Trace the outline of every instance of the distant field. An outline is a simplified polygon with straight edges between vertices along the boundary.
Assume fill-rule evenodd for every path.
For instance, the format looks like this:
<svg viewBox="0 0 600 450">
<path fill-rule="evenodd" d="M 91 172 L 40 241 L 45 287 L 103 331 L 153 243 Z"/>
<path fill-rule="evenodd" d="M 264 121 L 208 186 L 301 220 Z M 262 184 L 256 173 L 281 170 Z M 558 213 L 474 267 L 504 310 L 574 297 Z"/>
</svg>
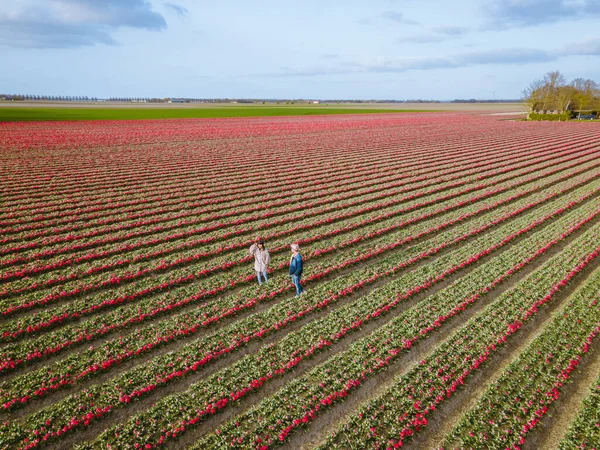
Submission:
<svg viewBox="0 0 600 450">
<path fill-rule="evenodd" d="M 74 107 L 10 107 L 0 108 L 0 122 L 33 121 L 68 121 L 91 120 L 122 120 L 155 119 L 204 118 L 247 117 L 256 116 L 292 116 L 315 115 L 344 114 L 358 114 L 412 112 L 418 111 L 405 109 L 345 108 L 324 106 L 318 107 L 303 106 L 295 107 L 285 106 L 281 107 L 273 106 L 228 106 L 200 107 L 195 108 L 187 107 L 164 108 L 156 107 L 124 108 Z M 421 112 L 430 111 L 436 110 L 422 110 Z"/>
<path fill-rule="evenodd" d="M 600 440 L 600 128 L 590 123 L 526 122 L 474 111 L 465 113 L 375 114 L 184 120 L 3 123 L 0 133 L 0 449 L 136 450 L 161 448 L 198 450 L 345 449 L 592 449 Z M 258 237 L 266 240 L 271 259 L 267 284 L 258 285 L 250 249 Z M 304 264 L 302 282 L 307 294 L 298 296 L 289 276 L 290 243 L 300 243 Z"/>
<path fill-rule="evenodd" d="M 142 104 L 115 102 L 98 103 L 60 102 L 0 102 L 0 122 L 31 121 L 123 120 L 146 119 L 209 118 L 268 116 L 292 116 L 315 115 L 391 113 L 398 112 L 436 112 L 446 111 L 491 113 L 502 114 L 526 112 L 527 108 L 523 104 L 509 103 L 475 103 L 471 104 L 457 103 L 373 103 L 369 104 L 357 103 L 311 105 L 241 104 L 178 104 L 150 103 Z"/>
</svg>

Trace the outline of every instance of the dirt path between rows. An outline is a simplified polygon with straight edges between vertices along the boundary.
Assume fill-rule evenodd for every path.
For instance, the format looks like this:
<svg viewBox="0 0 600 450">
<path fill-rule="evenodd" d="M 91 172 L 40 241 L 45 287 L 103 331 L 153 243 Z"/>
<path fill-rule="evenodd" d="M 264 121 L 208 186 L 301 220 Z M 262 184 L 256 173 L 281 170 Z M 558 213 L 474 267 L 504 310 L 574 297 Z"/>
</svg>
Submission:
<svg viewBox="0 0 600 450">
<path fill-rule="evenodd" d="M 449 325 L 442 327 L 433 337 L 414 345 L 406 356 L 400 358 L 392 365 L 358 387 L 355 395 L 350 395 L 341 403 L 320 413 L 318 420 L 308 426 L 305 432 L 293 433 L 283 447 L 287 449 L 311 448 L 321 443 L 344 422 L 346 417 L 357 413 L 363 404 L 383 393 L 393 385 L 395 378 L 408 372 L 414 367 L 455 331 L 503 293 L 507 291 L 545 262 L 561 251 L 561 247 L 555 247 L 534 264 L 528 266 L 518 273 L 510 277 L 508 282 L 500 285 L 484 302 L 478 302 L 458 316 L 462 320 L 452 320 Z M 456 411 L 464 410 L 471 400 L 473 389 L 482 389 L 493 374 L 502 369 L 518 350 L 510 346 L 504 346 L 491 356 L 481 370 L 467 379 L 465 386 L 452 397 L 437 406 L 437 410 L 428 416 L 429 423 L 422 433 L 418 434 L 402 448 L 432 448 L 437 443 L 430 437 L 444 432 Z M 547 308 L 542 310 L 528 323 L 519 330 L 519 336 L 524 342 L 537 333 L 540 326 L 556 308 L 565 303 L 566 299 L 587 275 L 600 264 L 599 260 L 579 275 Z M 518 344 L 518 348 L 522 348 L 522 344 Z"/>
<path fill-rule="evenodd" d="M 308 367 L 304 367 L 300 370 L 295 369 L 293 374 L 288 374 L 275 381 L 268 387 L 240 402 L 239 411 L 230 410 L 210 418 L 197 428 L 188 433 L 180 440 L 171 445 L 176 449 L 180 442 L 184 444 L 191 443 L 233 417 L 246 411 L 263 398 L 275 392 L 288 381 L 302 375 L 336 354 L 345 350 L 354 342 L 361 338 L 370 334 L 378 328 L 427 297 L 434 294 L 466 274 L 465 272 L 461 272 L 434 289 L 419 295 L 407 302 L 402 307 L 381 319 L 363 326 L 360 331 L 352 334 L 352 338 L 335 345 L 324 355 L 320 355 L 311 359 L 311 363 Z M 544 261 L 560 251 L 559 249 L 551 251 L 536 263 L 526 267 L 522 272 L 511 277 L 510 284 L 503 285 L 493 292 L 494 296 L 499 295 L 520 279 L 530 273 Z M 458 326 L 462 325 L 461 321 L 454 320 L 449 322 L 442 327 L 443 332 L 438 331 L 428 340 L 431 344 L 424 344 L 424 348 L 428 345 L 437 345 L 436 342 L 440 342 L 441 336 L 445 336 Z M 465 321 L 492 300 L 487 300 L 472 306 L 467 312 L 461 314 Z M 296 448 L 296 444 L 291 441 L 288 448 Z"/>
<path fill-rule="evenodd" d="M 235 352 L 223 356 L 214 363 L 199 371 L 191 374 L 177 382 L 173 382 L 167 385 L 162 389 L 134 402 L 127 408 L 118 409 L 104 420 L 95 423 L 70 438 L 65 438 L 62 442 L 76 442 L 93 439 L 107 428 L 116 423 L 123 422 L 129 417 L 145 410 L 165 396 L 184 391 L 191 385 L 206 378 L 219 371 L 234 364 L 245 356 L 256 353 L 261 347 L 276 343 L 289 334 L 303 327 L 308 320 L 317 320 L 327 315 L 332 311 L 352 302 L 378 288 L 403 275 L 407 271 L 403 271 L 394 276 L 385 278 L 371 285 L 365 287 L 329 306 L 324 309 L 289 324 L 284 328 L 279 329 L 277 333 L 269 335 L 258 341 L 254 341 Z M 259 397 L 267 395 L 268 389 L 276 390 L 290 379 L 310 369 L 321 360 L 328 359 L 337 349 L 337 345 L 295 367 L 293 372 L 269 384 L 257 395 L 251 395 L 241 400 L 240 405 L 247 403 L 250 399 L 250 405 Z M 439 283 L 426 292 L 400 305 L 392 314 L 385 316 L 385 320 L 390 319 L 413 305 L 420 299 L 446 287 L 458 278 L 471 271 L 475 267 L 468 267 L 461 272 Z M 40 406 L 23 408 L 23 414 L 20 410 L 14 411 L 22 416 L 27 415 L 43 407 L 48 406 L 71 394 L 74 390 L 69 390 L 47 398 L 39 402 Z M 144 358 L 144 361 L 129 361 L 121 365 L 117 371 L 104 374 L 94 379 L 93 384 L 105 381 L 137 365 L 141 365 L 150 358 Z M 176 346 L 162 349 L 151 357 L 171 351 L 176 351 L 190 341 L 176 341 Z M 209 419 L 216 420 L 220 423 L 230 415 L 236 413 L 233 408 Z M 410 267 L 409 270 L 431 263 L 431 260 L 424 260 Z M 349 268 L 345 272 L 359 269 L 368 263 L 363 264 Z M 274 304 L 261 304 L 261 310 L 265 310 Z M 382 324 L 381 320 L 371 324 L 369 329 Z M 340 349 L 348 346 L 352 340 L 348 342 L 342 341 Z M 81 390 L 86 387 L 82 385 L 76 389 Z M 206 427 L 202 424 L 202 430 Z"/>
<path fill-rule="evenodd" d="M 183 391 L 191 385 L 240 360 L 243 356 L 256 352 L 261 347 L 278 341 L 288 334 L 304 325 L 306 321 L 302 320 L 292 324 L 279 332 L 258 342 L 254 342 L 234 354 L 219 360 L 205 369 L 195 373 L 178 382 L 169 384 L 164 388 L 137 401 L 127 408 L 117 409 L 107 419 L 93 424 L 84 431 L 80 432 L 71 438 L 66 438 L 63 442 L 76 442 L 82 440 L 91 440 L 111 425 L 124 421 L 129 417 L 145 410 L 166 395 Z M 327 351 L 297 366 L 294 371 L 270 383 L 256 395 L 250 395 L 239 402 L 241 409 L 247 409 L 263 397 L 275 391 L 285 383 L 299 375 L 311 369 L 322 360 L 329 358 L 334 352 L 343 351 L 355 340 L 385 323 L 381 321 L 376 321 L 364 327 L 357 333 L 352 334 L 352 339 L 343 341 Z M 241 412 L 238 408 L 232 408 L 222 413 L 212 417 L 195 429 L 186 434 L 183 439 L 177 442 L 176 446 L 183 445 L 179 442 L 192 442 L 230 417 Z M 393 312 L 385 317 L 385 321 L 389 320 L 416 303 L 421 299 L 447 286 L 460 277 L 473 270 L 477 266 L 472 266 L 440 283 L 435 287 L 404 304 Z M 333 307 L 338 308 L 353 301 L 357 298 L 390 281 L 389 277 L 356 293 Z M 310 320 L 315 320 L 328 314 L 334 308 L 327 308 L 311 316 Z M 518 244 L 527 235 L 523 235 L 504 249 Z M 482 263 L 494 257 L 493 254 L 479 260 Z M 425 260 L 414 266 L 429 264 L 431 260 Z M 585 230 L 581 229 L 569 239 L 573 239 Z M 56 397 L 49 404 L 56 402 Z M 107 378 L 114 376 L 112 372 Z"/>
<path fill-rule="evenodd" d="M 9 373 L 0 375 L 0 380 L 7 381 L 21 374 L 32 371 L 51 364 L 56 361 L 63 360 L 72 354 L 80 351 L 83 346 L 92 344 L 99 346 L 121 336 L 130 334 L 153 323 L 159 322 L 175 315 L 191 311 L 200 305 L 213 302 L 217 299 L 213 298 L 205 301 L 199 304 L 194 302 L 182 308 L 158 316 L 148 321 L 123 329 L 107 334 L 96 340 L 87 341 L 73 347 L 65 353 L 60 353 L 32 363 L 28 364 Z M 236 320 L 246 317 L 255 312 L 263 311 L 274 303 L 267 302 L 260 305 L 255 309 L 239 313 L 237 316 L 226 319 L 219 323 L 224 326 Z M 244 285 L 235 288 L 217 298 L 222 298 L 237 294 L 248 286 Z M 211 328 L 209 326 L 208 330 L 200 330 L 196 336 L 200 337 L 210 332 Z M 432 236 L 425 236 L 426 237 L 413 241 L 410 246 L 427 239 Z M 173 345 L 178 345 L 175 343 L 170 343 L 165 346 L 165 353 Z M 450 230 L 467 222 L 462 222 L 445 229 Z M 355 269 L 356 267 L 346 269 L 339 273 L 343 274 Z M 82 323 L 87 318 L 81 318 L 71 323 Z M 532 210 L 534 210 L 544 205 L 549 202 L 544 202 Z M 274 272 L 283 274 L 285 270 Z M 478 218 L 481 214 L 474 216 Z"/>
<path fill-rule="evenodd" d="M 184 264 L 168 270 L 169 271 L 160 271 L 147 274 L 130 282 L 124 282 L 119 285 L 119 289 L 124 288 L 133 283 L 137 283 L 141 282 L 145 279 L 152 278 L 174 270 L 181 270 L 189 264 Z M 77 297 L 78 299 L 92 297 L 107 291 L 114 290 L 114 287 L 99 287 L 82 295 Z M 17 320 L 22 317 L 31 315 L 32 311 L 28 310 L 29 311 L 21 311 L 10 315 L 10 317 L 0 317 L 0 323 L 4 323 L 8 321 Z M 69 298 L 61 299 L 52 303 L 52 309 L 67 304 L 74 299 L 70 296 Z M 87 314 L 83 319 L 104 313 L 106 309 L 102 309 L 97 311 L 92 314 Z M 60 288 L 56 286 L 49 289 L 53 292 Z M 5 346 L 9 343 L 0 343 L 0 348 Z M 145 264 L 151 264 L 152 260 L 142 263 Z M 65 323 L 74 323 L 78 322 L 70 320 Z M 25 339 L 30 339 L 29 335 L 22 338 Z M 318 217 L 322 214 L 318 214 L 314 217 Z M 34 315 L 37 308 L 34 308 Z M 243 236 L 241 234 L 235 237 Z M 38 291 L 36 295 L 40 295 Z M 224 241 L 229 241 L 229 238 Z"/>
<path fill-rule="evenodd" d="M 497 381 L 504 373 L 507 366 L 519 357 L 522 352 L 543 332 L 545 327 L 553 320 L 556 314 L 560 311 L 559 307 L 568 303 L 578 286 L 582 286 L 585 282 L 600 266 L 599 260 L 579 275 L 576 282 L 573 286 L 569 285 L 569 291 L 565 290 L 562 295 L 565 298 L 558 303 L 554 303 L 550 310 L 546 312 L 545 318 L 537 318 L 536 327 L 530 326 L 533 330 L 515 346 L 505 350 L 506 357 L 502 359 L 504 363 L 487 369 L 488 375 L 484 378 L 482 384 L 471 387 L 469 396 L 463 400 L 454 402 L 454 407 L 443 413 L 445 419 L 439 421 L 433 432 L 426 433 L 421 439 L 417 438 L 406 447 L 409 448 L 441 448 L 445 437 L 462 418 L 465 413 L 475 406 L 491 384 Z M 533 444 L 530 449 L 535 450 L 556 447 Z M 529 435 L 528 441 L 534 442 L 533 436 Z M 597 374 L 593 375 L 591 382 L 595 380 Z M 583 367 L 579 366 L 577 372 Z"/>
<path fill-rule="evenodd" d="M 567 431 L 570 424 L 576 416 L 582 401 L 588 396 L 600 373 L 600 340 L 597 336 L 591 345 L 589 353 L 582 358 L 576 370 L 570 374 L 569 382 L 561 390 L 560 397 L 550 407 L 549 413 L 543 417 L 540 424 L 527 435 L 525 443 L 521 448 L 523 450 L 556 449 Z"/>
</svg>

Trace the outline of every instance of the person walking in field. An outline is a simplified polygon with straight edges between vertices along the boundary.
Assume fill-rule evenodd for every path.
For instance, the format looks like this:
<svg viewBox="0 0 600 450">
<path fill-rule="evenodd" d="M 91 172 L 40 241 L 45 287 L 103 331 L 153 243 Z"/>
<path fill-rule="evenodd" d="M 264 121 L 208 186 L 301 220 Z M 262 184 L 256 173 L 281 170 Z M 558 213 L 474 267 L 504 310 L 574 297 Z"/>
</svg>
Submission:
<svg viewBox="0 0 600 450">
<path fill-rule="evenodd" d="M 254 256 L 255 260 L 254 266 L 257 276 L 258 285 L 262 285 L 261 277 L 264 278 L 264 282 L 268 282 L 268 265 L 270 262 L 270 255 L 268 251 L 265 247 L 264 241 L 260 240 L 250 246 L 249 253 Z"/>
<path fill-rule="evenodd" d="M 296 297 L 306 292 L 302 286 L 301 287 L 300 281 L 303 269 L 303 262 L 302 257 L 300 253 L 300 249 L 298 244 L 295 243 L 290 246 L 292 254 L 290 261 L 289 273 L 291 276 L 292 281 L 296 289 Z"/>
</svg>

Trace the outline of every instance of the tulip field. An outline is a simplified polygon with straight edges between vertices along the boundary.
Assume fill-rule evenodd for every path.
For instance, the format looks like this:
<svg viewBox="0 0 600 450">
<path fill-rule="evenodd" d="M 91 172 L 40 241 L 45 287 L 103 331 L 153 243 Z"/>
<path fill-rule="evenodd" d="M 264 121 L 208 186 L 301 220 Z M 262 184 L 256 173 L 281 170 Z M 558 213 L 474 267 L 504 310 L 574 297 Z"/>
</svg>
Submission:
<svg viewBox="0 0 600 450">
<path fill-rule="evenodd" d="M 0 449 L 68 448 L 89 449 L 387 449 L 402 448 L 544 449 L 600 449 L 600 127 L 595 123 L 528 122 L 471 112 L 429 112 L 311 116 L 0 123 Z M 261 237 L 271 255 L 268 283 L 258 286 L 248 248 Z M 304 262 L 304 294 L 297 297 L 288 272 L 291 243 L 299 243 Z"/>
</svg>

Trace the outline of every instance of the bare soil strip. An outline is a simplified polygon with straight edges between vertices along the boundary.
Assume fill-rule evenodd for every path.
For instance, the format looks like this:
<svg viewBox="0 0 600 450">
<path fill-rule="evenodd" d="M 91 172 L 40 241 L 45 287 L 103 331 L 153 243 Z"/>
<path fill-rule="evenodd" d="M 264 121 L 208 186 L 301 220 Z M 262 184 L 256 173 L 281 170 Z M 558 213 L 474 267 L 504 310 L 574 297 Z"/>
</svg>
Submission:
<svg viewBox="0 0 600 450">
<path fill-rule="evenodd" d="M 201 379 L 236 362 L 244 356 L 255 352 L 262 346 L 277 342 L 288 334 L 304 326 L 307 320 L 316 320 L 327 315 L 332 311 L 350 303 L 412 270 L 416 269 L 450 253 L 481 236 L 481 235 L 469 237 L 457 246 L 453 246 L 443 250 L 430 259 L 426 259 L 412 265 L 405 270 L 384 278 L 374 284 L 363 287 L 351 295 L 342 299 L 322 310 L 299 319 L 274 333 L 263 338 L 259 341 L 254 341 L 236 352 L 227 354 L 209 366 L 187 377 L 183 381 L 170 383 L 167 388 L 147 397 L 157 399 L 164 395 L 185 389 L 177 386 L 188 386 Z M 129 360 L 122 364 L 115 366 L 114 370 L 102 374 L 86 382 L 75 386 L 65 391 L 59 391 L 15 411 L 10 415 L 14 418 L 21 418 L 58 401 L 73 393 L 108 380 L 135 367 L 143 365 L 150 359 L 169 352 L 175 352 L 185 345 L 199 340 L 217 330 L 213 327 L 198 332 L 193 339 L 182 339 L 174 341 L 149 353 L 147 357 Z M 459 278 L 471 272 L 477 266 L 468 266 L 425 292 L 420 294 L 410 301 L 398 308 L 399 312 L 390 314 L 390 319 L 427 296 L 446 287 Z M 263 312 L 280 303 L 284 302 L 294 294 L 290 294 L 275 301 L 260 303 L 252 310 L 247 310 L 224 320 L 219 324 L 220 329 L 257 313 Z M 349 273 L 377 263 L 387 255 L 383 254 L 372 260 L 349 267 L 338 272 L 333 276 L 323 277 L 318 283 L 340 277 Z M 517 244 L 529 235 L 526 234 L 514 240 L 513 245 Z M 490 260 L 496 254 L 491 254 L 479 260 L 483 262 Z M 48 359 L 35 364 L 38 368 L 47 365 Z M 584 229 L 573 234 L 577 237 Z M 7 413 L 0 411 L 0 417 Z M 585 227 L 591 226 L 593 221 Z M 26 372 L 22 369 L 19 373 Z M 115 337 L 120 335 L 116 332 Z"/>
<path fill-rule="evenodd" d="M 325 355 L 321 354 L 311 359 L 311 364 L 306 367 L 302 364 L 296 368 L 293 373 L 288 374 L 276 380 L 269 386 L 241 401 L 235 409 L 233 408 L 210 418 L 196 429 L 190 430 L 177 442 L 189 444 L 193 443 L 206 433 L 213 430 L 223 423 L 239 414 L 242 414 L 264 398 L 274 393 L 286 383 L 312 369 L 323 362 L 334 354 L 345 350 L 355 341 L 365 336 L 416 304 L 423 299 L 432 295 L 469 273 L 472 269 L 454 275 L 440 286 L 419 295 L 402 307 L 377 321 L 362 327 L 360 331 L 352 334 L 351 338 L 331 347 Z M 552 249 L 543 257 L 510 278 L 510 282 L 499 287 L 483 301 L 475 303 L 470 309 L 460 315 L 463 319 L 451 321 L 446 324 L 430 338 L 425 341 L 432 341 L 432 344 L 419 344 L 426 348 L 436 345 L 463 323 L 499 295 L 542 264 L 549 258 L 561 251 L 558 249 Z M 309 433 L 312 433 L 312 427 L 322 428 L 331 419 L 327 418 L 319 419 L 309 427 Z M 295 435 L 293 435 L 288 448 L 295 448 Z M 496 256 L 491 255 L 483 259 L 482 264 Z M 367 392 L 366 396 L 370 398 L 372 393 Z M 173 448 L 177 448 L 177 444 L 173 442 Z M 573 236 L 565 243 L 577 237 Z M 336 413 L 331 417 L 339 417 Z M 311 440 L 310 446 L 316 442 Z M 415 360 L 420 361 L 422 357 Z"/>
<path fill-rule="evenodd" d="M 80 391 L 88 387 L 108 380 L 133 368 L 144 364 L 150 359 L 168 352 L 176 351 L 189 342 L 193 342 L 214 331 L 214 328 L 209 328 L 196 334 L 193 340 L 177 340 L 150 352 L 142 358 L 133 359 L 117 366 L 112 370 L 65 390 L 52 393 L 41 399 L 30 403 L 10 414 L 12 418 L 21 418 L 64 398 L 72 393 Z M 256 342 L 221 360 L 211 367 L 189 376 L 189 380 L 197 380 L 238 360 L 245 355 L 254 352 L 264 344 L 277 341 L 303 325 L 306 320 L 313 320 L 325 316 L 332 310 L 352 302 L 357 298 L 385 284 L 406 272 L 406 270 L 391 277 L 385 278 L 371 286 L 364 288 L 350 297 L 341 300 L 335 305 L 311 315 L 311 319 L 300 320 L 267 337 L 260 342 Z M 286 301 L 284 297 L 274 302 L 261 303 L 252 311 L 247 311 L 222 322 L 221 327 L 231 324 L 254 313 L 265 311 L 276 304 Z M 375 264 L 386 255 L 382 255 L 369 262 L 365 262 L 359 265 L 347 268 L 333 276 L 326 278 L 334 278 L 369 265 Z M 438 285 L 435 289 L 436 291 L 448 285 L 454 280 L 472 271 L 475 267 L 471 266 Z M 179 383 L 175 382 L 166 388 L 169 392 L 181 390 Z M 453 251 L 457 248 L 453 246 L 437 254 L 434 260 Z M 410 306 L 416 303 L 420 299 L 431 294 L 431 290 L 426 294 L 420 295 L 406 304 Z M 412 266 L 408 271 L 429 263 L 431 259 L 420 262 Z M 479 237 L 474 236 L 460 243 L 459 247 Z M 526 237 L 529 233 L 516 239 L 511 245 L 515 245 Z M 409 306 L 402 305 L 398 312 L 394 312 L 392 316 L 399 314 Z M 39 362 L 34 366 L 39 367 L 47 364 L 48 360 Z M 582 233 L 583 229 L 572 235 L 569 239 L 573 239 Z M 494 253 L 481 260 L 486 261 L 494 257 Z M 148 398 L 153 398 L 162 395 L 157 392 Z M 7 416 L 9 413 L 0 413 L 0 417 Z M 556 218 L 547 223 L 544 227 L 550 225 Z M 24 373 L 24 368 L 16 373 Z M 509 221 L 517 220 L 517 216 Z M 595 197 L 585 202 L 593 201 Z M 191 381 L 184 384 L 189 385 Z M 495 227 L 487 231 L 492 231 Z"/>
<path fill-rule="evenodd" d="M 525 444 L 521 448 L 523 450 L 556 449 L 567 431 L 570 424 L 577 414 L 582 401 L 586 398 L 600 373 L 600 343 L 597 337 L 588 353 L 583 356 L 577 368 L 570 376 L 569 382 L 561 388 L 560 397 L 551 405 L 548 413 L 526 438 Z"/>
<path fill-rule="evenodd" d="M 533 331 L 520 341 L 518 345 L 507 349 L 506 363 L 498 366 L 485 378 L 485 382 L 469 390 L 471 396 L 461 401 L 457 401 L 453 408 L 443 414 L 443 420 L 434 416 L 435 425 L 427 428 L 423 436 L 417 434 L 417 438 L 410 442 L 407 448 L 440 448 L 446 436 L 467 411 L 474 407 L 487 390 L 489 386 L 502 376 L 506 367 L 520 356 L 521 352 L 527 348 L 535 338 L 542 333 L 547 325 L 551 322 L 558 311 L 558 304 L 544 320 L 539 320 L 537 325 Z M 552 413 L 544 417 L 541 423 L 526 439 L 526 446 L 521 447 L 524 450 L 528 448 L 532 450 L 547 448 L 557 448 L 554 446 L 547 446 L 535 443 L 540 439 L 536 435 L 541 435 L 542 439 L 547 438 L 545 429 L 550 427 L 542 425 L 548 422 Z M 590 374 L 584 365 L 590 364 L 590 360 L 596 359 L 595 364 L 600 365 L 600 352 L 596 351 L 594 355 L 587 355 L 577 368 L 576 374 L 588 382 L 587 387 L 597 379 L 597 371 Z M 572 376 L 568 388 L 576 391 L 583 390 L 579 399 L 581 401 L 587 392 L 575 380 L 575 376 Z M 577 282 L 577 286 L 581 286 L 595 271 L 589 268 Z M 574 400 L 564 389 L 561 393 L 561 399 L 570 404 Z M 577 288 L 570 286 L 570 293 L 560 304 L 567 304 Z M 566 411 L 566 414 L 570 413 L 573 418 L 577 411 L 578 404 L 574 404 L 572 411 Z M 562 409 L 557 401 L 551 406 L 552 410 L 557 406 Z M 600 264 L 596 264 L 597 271 Z M 560 434 L 559 439 L 563 436 Z M 562 431 L 566 430 L 566 426 Z"/>
<path fill-rule="evenodd" d="M 369 324 L 346 340 L 336 345 L 330 350 L 302 363 L 291 372 L 269 383 L 258 393 L 241 400 L 238 407 L 234 407 L 208 419 L 197 427 L 187 432 L 182 438 L 173 444 L 178 448 L 187 443 L 191 444 L 208 431 L 212 430 L 228 419 L 252 407 L 264 397 L 273 393 L 287 382 L 312 369 L 315 365 L 325 361 L 333 354 L 344 350 L 357 339 L 368 334 L 422 299 L 440 290 L 471 271 L 476 267 L 470 267 L 453 276 L 426 292 L 416 297 L 398 309 L 376 321 Z M 165 388 L 155 392 L 133 403 L 127 408 L 121 408 L 111 413 L 106 419 L 92 424 L 88 428 L 63 439 L 61 444 L 68 443 L 74 444 L 83 440 L 92 440 L 111 425 L 125 421 L 130 417 L 149 408 L 159 399 L 170 394 L 183 391 L 196 382 L 201 380 L 241 359 L 245 355 L 256 352 L 261 346 L 276 342 L 286 335 L 304 325 L 305 321 L 299 321 L 275 334 L 260 341 L 251 344 L 232 355 L 220 360 L 201 371 L 195 373 L 178 382 L 169 384 Z M 387 279 L 356 293 L 339 305 L 346 304 L 391 280 Z M 556 252 L 551 250 L 535 264 L 523 269 L 528 273 Z M 565 243 L 575 239 L 596 221 L 592 221 L 568 238 Z M 329 308 L 310 317 L 315 319 L 326 315 L 333 309 Z M 463 314 L 474 314 L 470 311 L 478 311 L 482 306 L 477 305 Z M 520 237 L 508 246 L 507 249 L 524 239 L 527 234 Z M 483 263 L 496 256 L 492 253 L 479 261 Z M 462 321 L 454 321 L 451 326 L 456 327 L 460 325 Z M 511 278 L 511 283 L 520 278 L 516 275 Z M 439 335 L 435 334 L 433 340 L 437 339 Z M 321 425 L 322 421 L 317 421 L 317 425 Z M 425 265 L 430 261 L 420 263 Z"/>
<path fill-rule="evenodd" d="M 396 377 L 408 372 L 456 330 L 485 306 L 477 304 L 460 315 L 461 321 L 452 321 L 451 327 L 444 327 L 430 339 L 424 341 L 412 347 L 410 352 L 387 369 L 359 386 L 354 396 L 348 396 L 345 401 L 319 414 L 319 418 L 308 426 L 305 432 L 292 433 L 282 448 L 289 449 L 308 449 L 320 444 L 351 415 L 356 413 L 363 404 L 383 393 L 393 385 Z M 533 339 L 539 333 L 539 328 L 550 319 L 554 311 L 566 302 L 568 298 L 589 275 L 600 266 L 600 260 L 597 260 L 576 277 L 556 298 L 548 307 L 539 311 L 534 318 L 520 329 L 517 336 L 520 341 L 503 347 L 489 357 L 484 366 L 472 376 L 467 379 L 465 385 L 452 397 L 439 405 L 436 411 L 428 416 L 429 424 L 409 442 L 405 444 L 406 448 L 420 449 L 431 448 L 430 434 L 437 435 L 448 430 L 448 418 L 453 417 L 454 411 L 464 411 L 470 403 L 474 388 L 479 391 L 485 388 L 489 380 L 498 375 L 512 359 L 517 356 L 524 347 L 524 343 Z M 562 250 L 554 247 L 533 267 L 525 268 L 523 272 L 511 277 L 509 282 L 500 286 L 485 303 L 489 303 L 514 285 L 541 264 Z"/>
</svg>

